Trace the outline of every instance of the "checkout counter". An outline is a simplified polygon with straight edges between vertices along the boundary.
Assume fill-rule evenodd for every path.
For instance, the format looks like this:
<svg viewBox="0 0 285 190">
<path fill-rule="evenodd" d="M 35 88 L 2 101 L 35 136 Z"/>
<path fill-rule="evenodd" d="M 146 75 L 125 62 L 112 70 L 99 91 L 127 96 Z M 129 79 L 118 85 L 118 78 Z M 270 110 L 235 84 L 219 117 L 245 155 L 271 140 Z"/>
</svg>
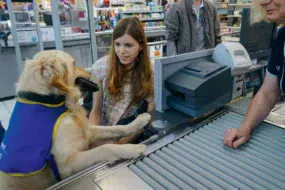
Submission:
<svg viewBox="0 0 285 190">
<path fill-rule="evenodd" d="M 86 190 L 103 189 L 187 189 L 284 189 L 285 185 L 285 154 L 284 137 L 285 131 L 273 122 L 263 121 L 258 128 L 253 131 L 253 135 L 249 141 L 236 150 L 227 147 L 222 144 L 223 135 L 225 128 L 237 128 L 243 120 L 245 112 L 241 112 L 236 104 L 242 104 L 247 108 L 249 102 L 237 102 L 229 104 L 234 95 L 235 83 L 235 72 L 242 75 L 251 69 L 250 60 L 245 49 L 238 44 L 222 44 L 214 50 L 208 50 L 159 59 L 155 62 L 155 95 L 156 111 L 152 111 L 152 121 L 145 129 L 151 135 L 142 142 L 148 145 L 146 154 L 136 159 L 116 162 L 100 163 L 74 175 L 56 184 L 48 189 L 64 189 L 73 190 L 82 189 Z M 229 61 L 223 62 L 217 58 L 222 57 Z M 207 100 L 205 104 L 201 99 Z M 220 47 L 224 51 L 219 51 Z M 212 105 L 215 101 L 219 102 Z"/>
</svg>

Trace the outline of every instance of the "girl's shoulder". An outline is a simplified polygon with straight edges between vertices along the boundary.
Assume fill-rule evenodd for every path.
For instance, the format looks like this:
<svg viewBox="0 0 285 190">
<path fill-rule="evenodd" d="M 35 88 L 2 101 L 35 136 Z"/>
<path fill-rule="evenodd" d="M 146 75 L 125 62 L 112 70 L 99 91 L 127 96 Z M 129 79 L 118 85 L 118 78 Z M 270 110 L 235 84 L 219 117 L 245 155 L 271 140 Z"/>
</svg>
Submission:
<svg viewBox="0 0 285 190">
<path fill-rule="evenodd" d="M 106 56 L 105 56 L 96 61 L 92 66 L 92 68 L 103 67 L 108 67 L 109 65 L 110 56 L 108 55 Z"/>
<path fill-rule="evenodd" d="M 96 78 L 100 80 L 104 79 L 108 70 L 110 64 L 109 59 L 110 61 L 110 56 L 105 56 L 103 57 L 98 60 L 92 65 L 92 69 L 93 73 L 96 77 Z"/>
</svg>

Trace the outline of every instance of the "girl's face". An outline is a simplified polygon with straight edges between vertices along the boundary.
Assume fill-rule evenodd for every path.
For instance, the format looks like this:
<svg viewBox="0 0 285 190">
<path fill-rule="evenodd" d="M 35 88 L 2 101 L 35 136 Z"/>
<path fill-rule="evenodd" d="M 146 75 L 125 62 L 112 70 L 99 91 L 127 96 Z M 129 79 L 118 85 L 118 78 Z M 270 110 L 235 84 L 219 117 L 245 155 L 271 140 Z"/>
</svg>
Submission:
<svg viewBox="0 0 285 190">
<path fill-rule="evenodd" d="M 126 66 L 131 68 L 133 65 L 133 63 L 138 54 L 142 49 L 139 43 L 129 35 L 128 34 L 124 34 L 122 37 L 118 38 L 114 41 L 115 51 L 116 54 L 120 60 L 121 63 Z"/>
<path fill-rule="evenodd" d="M 283 0 L 259 0 L 260 5 L 264 8 L 267 14 L 267 20 L 273 22 L 280 23 L 284 23 L 285 21 L 285 1 Z"/>
</svg>

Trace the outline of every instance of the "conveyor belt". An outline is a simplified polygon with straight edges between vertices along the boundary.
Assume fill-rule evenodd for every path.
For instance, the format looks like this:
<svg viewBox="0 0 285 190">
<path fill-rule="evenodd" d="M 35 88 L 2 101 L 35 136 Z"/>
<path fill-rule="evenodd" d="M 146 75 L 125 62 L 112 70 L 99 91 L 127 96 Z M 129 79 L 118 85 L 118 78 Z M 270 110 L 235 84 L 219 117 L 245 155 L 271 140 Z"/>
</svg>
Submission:
<svg viewBox="0 0 285 190">
<path fill-rule="evenodd" d="M 265 123 L 262 123 L 254 132 L 249 142 L 243 145 L 238 149 L 234 150 L 224 146 L 222 143 L 223 137 L 223 133 L 226 128 L 238 128 L 244 116 L 231 112 L 229 112 L 195 131 L 179 139 L 129 166 L 129 168 L 154 189 L 285 189 L 285 131 L 281 129 Z"/>
<path fill-rule="evenodd" d="M 244 115 L 247 111 L 250 104 L 252 100 L 253 99 L 247 98 L 243 98 L 243 99 L 229 105 L 230 108 L 236 112 L 243 113 Z"/>
</svg>

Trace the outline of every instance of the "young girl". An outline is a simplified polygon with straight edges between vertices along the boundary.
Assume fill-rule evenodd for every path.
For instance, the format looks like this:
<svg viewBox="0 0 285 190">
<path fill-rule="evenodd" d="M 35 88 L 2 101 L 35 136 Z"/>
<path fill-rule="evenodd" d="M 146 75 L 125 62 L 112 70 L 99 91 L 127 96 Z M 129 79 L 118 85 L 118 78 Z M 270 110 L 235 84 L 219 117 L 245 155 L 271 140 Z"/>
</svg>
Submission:
<svg viewBox="0 0 285 190">
<path fill-rule="evenodd" d="M 115 28 L 113 34 L 112 45 L 110 55 L 102 58 L 94 63 L 92 67 L 93 69 L 92 80 L 98 84 L 100 89 L 99 91 L 93 94 L 93 104 L 89 119 L 91 123 L 97 125 L 101 123 L 107 125 L 126 124 L 131 121 L 133 117 L 143 105 L 147 105 L 144 111 L 149 111 L 154 110 L 154 100 L 153 77 L 153 73 L 148 53 L 147 42 L 144 31 L 140 20 L 136 17 L 122 19 Z"/>
</svg>

